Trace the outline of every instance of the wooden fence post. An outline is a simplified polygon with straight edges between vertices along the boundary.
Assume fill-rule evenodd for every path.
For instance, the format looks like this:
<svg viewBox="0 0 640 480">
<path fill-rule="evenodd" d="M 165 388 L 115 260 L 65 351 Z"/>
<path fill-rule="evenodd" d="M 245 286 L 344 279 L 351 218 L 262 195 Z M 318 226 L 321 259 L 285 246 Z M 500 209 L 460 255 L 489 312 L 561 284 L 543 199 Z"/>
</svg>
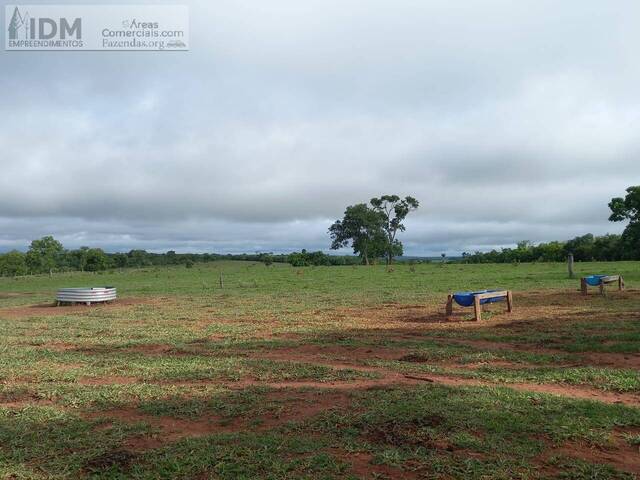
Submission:
<svg viewBox="0 0 640 480">
<path fill-rule="evenodd" d="M 574 278 L 574 257 L 572 253 L 569 253 L 568 258 L 568 268 L 569 278 L 572 279 Z"/>
<path fill-rule="evenodd" d="M 480 302 L 480 298 L 476 295 L 474 298 L 474 304 L 475 320 L 480 322 L 481 318 L 482 307 Z"/>
<path fill-rule="evenodd" d="M 449 294 L 447 298 L 446 311 L 446 316 L 449 317 L 452 315 L 453 311 L 453 295 Z"/>
</svg>

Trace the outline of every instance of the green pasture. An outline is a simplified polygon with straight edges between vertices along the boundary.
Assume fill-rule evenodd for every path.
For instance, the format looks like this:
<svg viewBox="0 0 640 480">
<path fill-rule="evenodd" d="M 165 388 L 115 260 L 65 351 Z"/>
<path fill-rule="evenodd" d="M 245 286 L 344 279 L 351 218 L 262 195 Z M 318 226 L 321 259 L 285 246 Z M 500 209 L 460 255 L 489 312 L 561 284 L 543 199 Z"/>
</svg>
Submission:
<svg viewBox="0 0 640 480">
<path fill-rule="evenodd" d="M 564 264 L 465 265 L 453 264 L 295 268 L 288 265 L 227 261 L 201 265 L 123 270 L 96 274 L 72 273 L 0 279 L 0 479 L 138 478 L 142 479 L 423 478 L 498 478 L 637 479 L 640 430 L 640 376 L 635 358 L 640 354 L 640 263 L 577 263 L 577 276 L 598 273 L 623 274 L 628 291 L 581 297 L 577 279 L 569 280 Z M 444 302 L 449 291 L 505 287 L 514 291 L 516 310 L 510 317 L 499 303 L 486 311 L 482 323 L 468 321 L 471 312 L 457 307 L 455 322 L 443 320 Z M 49 308 L 58 287 L 116 285 L 121 302 L 110 306 Z M 571 396 L 576 389 L 589 395 Z"/>
</svg>

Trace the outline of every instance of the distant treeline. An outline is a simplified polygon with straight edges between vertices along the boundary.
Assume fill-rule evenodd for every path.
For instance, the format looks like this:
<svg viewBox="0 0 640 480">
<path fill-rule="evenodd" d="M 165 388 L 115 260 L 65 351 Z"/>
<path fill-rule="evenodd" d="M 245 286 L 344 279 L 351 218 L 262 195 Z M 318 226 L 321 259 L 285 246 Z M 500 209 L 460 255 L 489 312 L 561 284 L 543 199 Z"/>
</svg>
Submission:
<svg viewBox="0 0 640 480">
<path fill-rule="evenodd" d="M 295 267 L 316 266 L 355 265 L 363 263 L 360 256 L 346 256 L 328 255 L 321 251 L 311 252 L 304 250 L 288 254 L 257 253 L 253 254 L 181 254 L 171 251 L 164 253 L 151 253 L 144 250 L 132 250 L 127 253 L 106 253 L 102 249 L 83 247 L 73 250 L 68 250 L 50 235 L 32 242 L 27 252 L 12 251 L 0 255 L 0 276 L 14 276 L 71 271 L 86 271 L 93 272 L 132 267 L 136 268 L 152 266 L 181 265 L 190 268 L 197 264 L 223 260 L 231 260 L 261 262 L 268 266 L 274 263 L 288 263 Z M 598 237 L 588 234 L 565 242 L 557 241 L 535 245 L 527 241 L 519 242 L 516 248 L 506 248 L 489 252 L 463 253 L 461 259 L 448 259 L 448 263 L 487 263 L 564 262 L 570 252 L 576 261 L 601 261 L 640 260 L 640 251 L 627 241 L 623 235 L 607 235 Z M 408 259 L 409 263 L 416 263 L 416 259 Z M 430 262 L 427 258 L 421 262 Z"/>
<path fill-rule="evenodd" d="M 460 261 L 464 263 L 503 263 L 526 262 L 560 262 L 565 261 L 571 252 L 574 256 L 575 261 L 603 261 L 640 260 L 640 251 L 624 236 L 611 234 L 598 237 L 588 234 L 563 242 L 556 241 L 535 245 L 527 241 L 519 242 L 516 248 L 504 248 L 499 251 L 495 250 L 488 252 L 463 253 Z"/>
<path fill-rule="evenodd" d="M 225 255 L 208 253 L 198 254 L 187 253 L 181 254 L 171 251 L 164 253 L 151 253 L 144 250 L 132 250 L 127 253 L 107 253 L 99 248 L 82 247 L 74 250 L 65 249 L 62 244 L 50 236 L 33 241 L 26 253 L 15 250 L 0 255 L 0 276 L 14 276 L 71 271 L 84 271 L 93 272 L 132 267 L 136 268 L 152 266 L 181 265 L 190 268 L 196 264 L 224 260 L 253 261 L 270 265 L 274 263 L 290 263 L 294 266 L 345 265 L 358 264 L 362 261 L 359 257 L 326 255 L 322 252 L 309 252 L 305 251 L 288 254 L 278 254 L 266 253 Z"/>
</svg>

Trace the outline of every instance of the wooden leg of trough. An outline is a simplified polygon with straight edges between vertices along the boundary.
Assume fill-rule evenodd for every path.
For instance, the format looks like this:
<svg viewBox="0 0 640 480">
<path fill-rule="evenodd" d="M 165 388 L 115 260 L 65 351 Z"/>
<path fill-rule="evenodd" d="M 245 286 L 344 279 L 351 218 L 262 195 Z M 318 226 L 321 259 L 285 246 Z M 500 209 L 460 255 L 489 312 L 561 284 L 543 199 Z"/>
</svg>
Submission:
<svg viewBox="0 0 640 480">
<path fill-rule="evenodd" d="M 601 281 L 599 286 L 600 294 L 604 296 L 605 296 L 605 286 L 604 282 Z"/>
<path fill-rule="evenodd" d="M 446 311 L 446 315 L 448 319 L 453 313 L 453 295 L 449 294 L 447 298 Z"/>
<path fill-rule="evenodd" d="M 482 309 L 480 301 L 480 300 L 477 296 L 475 297 L 474 298 L 474 303 L 475 321 L 480 321 L 481 319 L 481 315 Z"/>
<path fill-rule="evenodd" d="M 510 314 L 513 310 L 513 300 L 512 293 L 513 292 L 509 291 L 507 293 L 507 309 Z"/>
<path fill-rule="evenodd" d="M 625 286 L 623 277 L 621 276 L 619 276 L 618 283 L 619 291 L 623 291 Z"/>
<path fill-rule="evenodd" d="M 587 289 L 587 283 L 585 278 L 582 278 L 581 281 L 581 292 L 583 296 L 586 296 L 588 294 Z"/>
</svg>

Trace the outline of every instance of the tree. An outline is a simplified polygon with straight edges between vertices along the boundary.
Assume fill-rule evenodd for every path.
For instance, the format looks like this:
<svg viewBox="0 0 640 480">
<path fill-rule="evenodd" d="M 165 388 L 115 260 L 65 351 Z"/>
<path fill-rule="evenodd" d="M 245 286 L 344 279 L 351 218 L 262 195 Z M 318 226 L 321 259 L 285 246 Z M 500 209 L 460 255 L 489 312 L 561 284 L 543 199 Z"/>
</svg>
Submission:
<svg viewBox="0 0 640 480">
<path fill-rule="evenodd" d="M 86 252 L 85 269 L 88 271 L 101 271 L 105 270 L 109 267 L 110 263 L 109 259 L 103 250 L 99 248 L 95 248 L 91 249 L 87 249 Z"/>
<path fill-rule="evenodd" d="M 12 276 L 25 275 L 27 272 L 27 266 L 25 260 L 25 254 L 15 250 L 13 250 L 3 255 L 0 255 L 0 276 Z"/>
<path fill-rule="evenodd" d="M 332 257 L 330 257 L 321 251 L 309 252 L 305 249 L 300 252 L 294 252 L 288 255 L 287 261 L 294 267 L 315 266 L 328 266 L 332 264 Z"/>
<path fill-rule="evenodd" d="M 166 263 L 170 265 L 174 265 L 178 263 L 176 252 L 172 250 L 170 250 L 166 252 Z"/>
<path fill-rule="evenodd" d="M 79 249 L 70 251 L 67 255 L 68 259 L 68 263 L 71 268 L 76 270 L 85 271 L 86 266 L 87 262 L 87 252 L 89 251 L 89 247 L 84 246 Z"/>
<path fill-rule="evenodd" d="M 273 263 L 273 254 L 271 253 L 261 253 L 258 255 L 259 261 L 263 262 L 265 266 L 270 267 Z"/>
<path fill-rule="evenodd" d="M 128 257 L 126 254 L 122 253 L 117 253 L 112 256 L 114 266 L 118 268 L 123 268 L 128 266 Z"/>
<path fill-rule="evenodd" d="M 623 259 L 623 248 L 620 235 L 608 234 L 607 235 L 596 238 L 594 244 L 594 259 L 600 261 L 615 261 Z"/>
<path fill-rule="evenodd" d="M 622 235 L 622 241 L 625 257 L 631 259 L 640 259 L 640 186 L 632 186 L 626 189 L 627 194 L 624 199 L 620 197 L 613 198 L 609 204 L 611 214 L 608 220 L 616 222 L 630 220 Z"/>
<path fill-rule="evenodd" d="M 594 257 L 594 237 L 591 233 L 586 235 L 580 236 L 568 241 L 565 245 L 565 254 L 573 253 L 576 261 L 591 261 Z"/>
<path fill-rule="evenodd" d="M 135 249 L 137 250 L 132 250 L 127 254 L 128 258 L 128 265 L 135 267 L 142 267 L 152 265 L 149 255 L 145 250 Z"/>
<path fill-rule="evenodd" d="M 533 255 L 532 259 L 535 261 L 550 262 L 556 262 L 563 261 L 567 256 L 567 254 L 573 252 L 566 252 L 564 248 L 564 243 L 557 241 L 551 241 L 553 242 L 539 244 L 538 246 L 532 247 Z"/>
<path fill-rule="evenodd" d="M 396 239 L 397 233 L 405 231 L 406 228 L 403 222 L 408 214 L 419 207 L 419 203 L 415 198 L 408 196 L 403 199 L 396 195 L 384 195 L 379 198 L 373 198 L 370 202 L 374 210 L 380 214 L 383 218 L 383 222 L 382 227 L 386 235 L 386 242 L 385 249 L 387 265 L 391 264 L 395 256 L 402 255 L 403 251 L 402 243 Z"/>
<path fill-rule="evenodd" d="M 61 261 L 64 251 L 63 245 L 51 236 L 46 236 L 38 240 L 33 240 L 26 255 L 26 263 L 32 273 L 43 273 L 50 272 L 58 267 Z"/>
<path fill-rule="evenodd" d="M 360 256 L 364 264 L 369 265 L 371 259 L 380 257 L 384 254 L 385 248 L 385 234 L 383 228 L 384 217 L 380 213 L 369 207 L 365 204 L 361 203 L 346 208 L 343 219 L 337 221 L 328 229 L 332 240 L 331 249 L 335 250 L 352 245 L 354 253 Z"/>
</svg>

